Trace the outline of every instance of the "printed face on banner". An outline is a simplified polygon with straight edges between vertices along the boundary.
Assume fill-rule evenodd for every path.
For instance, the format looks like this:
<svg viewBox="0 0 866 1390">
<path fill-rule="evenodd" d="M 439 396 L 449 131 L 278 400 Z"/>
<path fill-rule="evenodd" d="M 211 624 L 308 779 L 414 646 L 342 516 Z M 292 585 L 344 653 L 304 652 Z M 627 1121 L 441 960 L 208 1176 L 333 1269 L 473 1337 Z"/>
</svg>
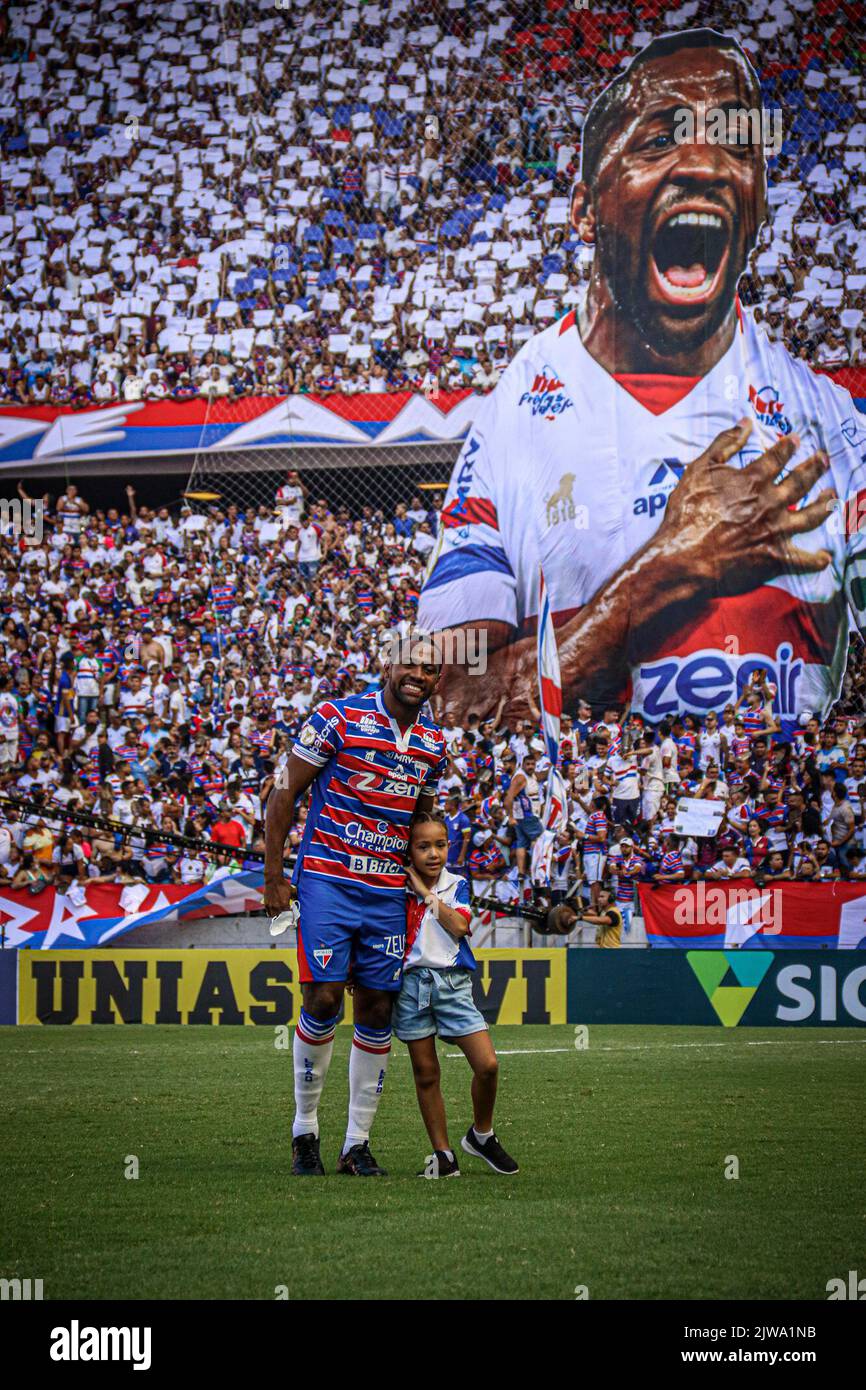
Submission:
<svg viewBox="0 0 866 1390">
<path fill-rule="evenodd" d="M 705 28 L 655 38 L 605 90 L 587 113 L 571 212 L 574 247 L 592 248 L 588 284 L 579 304 L 529 340 L 479 409 L 454 471 L 420 602 L 419 621 L 425 628 L 476 627 L 487 633 L 488 659 L 483 673 L 453 667 L 443 677 L 435 707 L 441 716 L 492 715 L 506 691 L 501 719 L 538 718 L 537 642 L 539 572 L 547 584 L 561 667 L 563 710 L 574 715 L 584 699 L 597 711 L 627 702 L 653 725 L 678 714 L 720 712 L 752 685 L 785 733 L 805 709 L 823 714 L 837 698 L 845 671 L 849 611 L 860 625 L 866 617 L 866 543 L 851 510 L 866 449 L 859 411 L 848 391 L 812 371 L 806 350 L 767 332 L 767 313 L 755 303 L 751 260 L 767 217 L 766 156 L 780 150 L 779 109 L 764 110 L 757 73 L 735 39 Z"/>
</svg>

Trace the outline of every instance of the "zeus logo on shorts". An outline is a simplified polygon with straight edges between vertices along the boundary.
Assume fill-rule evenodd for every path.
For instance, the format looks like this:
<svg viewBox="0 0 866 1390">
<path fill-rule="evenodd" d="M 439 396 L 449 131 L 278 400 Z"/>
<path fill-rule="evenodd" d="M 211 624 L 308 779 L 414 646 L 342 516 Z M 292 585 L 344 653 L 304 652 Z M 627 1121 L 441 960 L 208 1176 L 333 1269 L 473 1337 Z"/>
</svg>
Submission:
<svg viewBox="0 0 866 1390">
<path fill-rule="evenodd" d="M 766 669 L 770 680 L 778 686 L 773 706 L 781 715 L 796 715 L 796 686 L 805 664 L 800 660 L 792 660 L 793 650 L 790 643 L 780 643 L 774 659 L 760 652 L 734 658 L 716 650 L 704 650 L 687 658 L 673 657 L 641 665 L 639 671 L 642 693 L 641 708 L 649 719 L 659 719 L 684 707 L 701 713 L 735 701 L 755 670 Z"/>
</svg>

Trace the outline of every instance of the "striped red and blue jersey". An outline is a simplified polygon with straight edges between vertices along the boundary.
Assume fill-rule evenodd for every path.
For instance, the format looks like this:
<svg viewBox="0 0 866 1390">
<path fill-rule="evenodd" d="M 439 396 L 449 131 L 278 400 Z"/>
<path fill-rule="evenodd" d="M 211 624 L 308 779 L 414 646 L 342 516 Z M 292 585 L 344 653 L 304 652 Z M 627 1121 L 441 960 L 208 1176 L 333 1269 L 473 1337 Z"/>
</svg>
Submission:
<svg viewBox="0 0 866 1390">
<path fill-rule="evenodd" d="M 469 869 L 472 874 L 485 874 L 504 866 L 504 861 L 499 847 L 495 845 L 490 848 L 477 848 L 472 851 L 469 857 Z"/>
<path fill-rule="evenodd" d="M 292 752 L 322 769 L 312 785 L 311 803 L 293 877 L 296 883 L 304 873 L 364 887 L 378 893 L 403 894 L 410 822 L 420 793 L 434 790 L 446 767 L 445 741 L 441 730 L 423 714 L 403 733 L 385 707 L 381 690 L 333 701 L 325 701 L 312 712 L 300 730 Z"/>
<path fill-rule="evenodd" d="M 236 585 L 224 583 L 211 585 L 211 597 L 217 613 L 224 617 L 230 614 L 235 603 L 236 595 Z"/>
<path fill-rule="evenodd" d="M 681 855 L 679 851 L 669 851 L 663 855 L 660 867 L 660 872 L 666 874 L 675 874 L 683 871 L 683 863 Z"/>
<path fill-rule="evenodd" d="M 603 811 L 595 811 L 589 817 L 586 823 L 584 834 L 584 852 L 599 852 L 605 848 L 608 821 Z"/>
<path fill-rule="evenodd" d="M 209 800 L 225 791 L 225 778 L 218 773 L 207 774 L 199 773 L 194 778 L 195 787 L 203 791 Z"/>
<path fill-rule="evenodd" d="M 764 805 L 758 805 L 755 809 L 755 818 L 763 823 L 764 828 L 777 828 L 784 829 L 787 825 L 787 808 L 784 804 L 771 807 Z"/>
<path fill-rule="evenodd" d="M 744 731 L 750 739 L 758 735 L 766 733 L 766 722 L 762 710 L 746 710 L 740 716 Z"/>
<path fill-rule="evenodd" d="M 263 754 L 271 751 L 273 744 L 273 730 L 264 731 L 257 729 L 251 729 L 247 735 L 247 741 L 254 749 L 258 749 L 259 753 Z"/>
<path fill-rule="evenodd" d="M 632 904 L 635 886 L 643 871 L 643 863 L 635 854 L 628 859 L 619 860 L 616 865 L 616 886 L 615 899 L 617 903 Z"/>
</svg>

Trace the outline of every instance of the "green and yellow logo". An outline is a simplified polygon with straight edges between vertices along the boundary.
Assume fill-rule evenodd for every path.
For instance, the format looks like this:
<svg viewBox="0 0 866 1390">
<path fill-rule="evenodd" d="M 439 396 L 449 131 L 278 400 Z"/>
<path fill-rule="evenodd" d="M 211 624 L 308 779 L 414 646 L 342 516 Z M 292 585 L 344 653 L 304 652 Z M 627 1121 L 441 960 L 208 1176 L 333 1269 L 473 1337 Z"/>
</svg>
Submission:
<svg viewBox="0 0 866 1390">
<path fill-rule="evenodd" d="M 721 1023 L 727 1027 L 734 1027 L 739 1023 L 768 970 L 773 958 L 773 952 L 752 950 L 715 951 L 711 950 L 687 951 L 687 959 Z M 736 983 L 723 983 L 727 977 L 733 977 Z"/>
</svg>

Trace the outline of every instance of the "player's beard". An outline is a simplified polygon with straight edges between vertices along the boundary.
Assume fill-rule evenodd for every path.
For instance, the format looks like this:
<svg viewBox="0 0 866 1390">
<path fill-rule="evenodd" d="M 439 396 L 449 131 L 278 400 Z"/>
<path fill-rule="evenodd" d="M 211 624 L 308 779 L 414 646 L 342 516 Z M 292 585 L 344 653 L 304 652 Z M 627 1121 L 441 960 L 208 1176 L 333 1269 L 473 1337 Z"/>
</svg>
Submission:
<svg viewBox="0 0 866 1390">
<path fill-rule="evenodd" d="M 740 258 L 734 256 L 732 247 L 724 280 L 712 303 L 704 307 L 691 326 L 686 318 L 677 321 L 677 329 L 668 329 L 658 306 L 650 301 L 647 291 L 648 271 L 652 255 L 649 231 L 645 228 L 636 264 L 627 238 L 615 227 L 609 227 L 599 239 L 598 249 L 601 270 L 617 312 L 634 325 L 646 347 L 656 356 L 671 358 L 695 354 L 717 333 L 733 308 L 737 284 L 742 267 Z"/>
</svg>

